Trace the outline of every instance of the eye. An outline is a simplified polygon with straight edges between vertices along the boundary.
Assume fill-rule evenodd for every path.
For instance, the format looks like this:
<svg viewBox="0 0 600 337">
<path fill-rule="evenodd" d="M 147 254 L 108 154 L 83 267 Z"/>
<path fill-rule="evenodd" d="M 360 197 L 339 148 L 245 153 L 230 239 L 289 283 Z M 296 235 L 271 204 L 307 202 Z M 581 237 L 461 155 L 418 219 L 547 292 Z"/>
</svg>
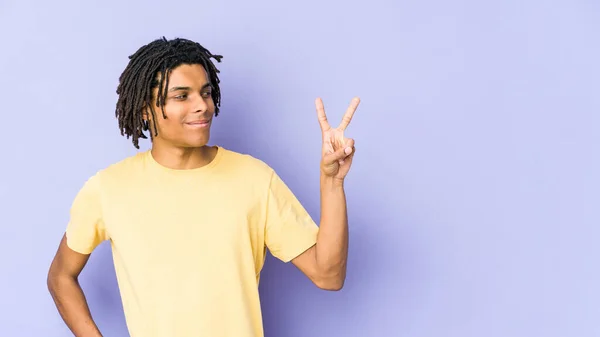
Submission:
<svg viewBox="0 0 600 337">
<path fill-rule="evenodd" d="M 202 93 L 202 97 L 207 98 L 211 97 L 212 93 L 211 91 L 207 91 Z"/>
<path fill-rule="evenodd" d="M 180 95 L 174 96 L 173 98 L 177 100 L 185 100 L 187 98 L 187 94 L 182 94 Z"/>
</svg>

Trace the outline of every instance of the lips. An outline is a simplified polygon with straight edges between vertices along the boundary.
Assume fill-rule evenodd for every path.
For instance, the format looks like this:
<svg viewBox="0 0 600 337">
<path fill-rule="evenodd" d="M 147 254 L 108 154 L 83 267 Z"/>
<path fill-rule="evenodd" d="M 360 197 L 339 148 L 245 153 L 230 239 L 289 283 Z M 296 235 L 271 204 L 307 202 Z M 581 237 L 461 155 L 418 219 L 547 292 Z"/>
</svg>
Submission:
<svg viewBox="0 0 600 337">
<path fill-rule="evenodd" d="M 187 122 L 185 124 L 190 126 L 197 127 L 206 127 L 210 124 L 210 120 L 202 119 L 204 120 L 198 120 Z"/>
<path fill-rule="evenodd" d="M 209 120 L 198 120 L 194 121 L 188 122 L 185 124 L 196 125 L 203 124 L 207 124 L 211 121 Z"/>
</svg>

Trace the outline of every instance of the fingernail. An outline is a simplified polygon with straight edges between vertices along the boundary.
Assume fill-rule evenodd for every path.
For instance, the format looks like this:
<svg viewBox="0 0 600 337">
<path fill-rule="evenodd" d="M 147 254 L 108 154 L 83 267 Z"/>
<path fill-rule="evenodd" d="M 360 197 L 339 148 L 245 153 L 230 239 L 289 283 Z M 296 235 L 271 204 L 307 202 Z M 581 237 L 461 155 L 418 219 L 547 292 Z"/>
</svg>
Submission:
<svg viewBox="0 0 600 337">
<path fill-rule="evenodd" d="M 352 148 L 348 147 L 345 149 L 345 152 L 347 155 L 351 153 L 352 152 Z"/>
</svg>

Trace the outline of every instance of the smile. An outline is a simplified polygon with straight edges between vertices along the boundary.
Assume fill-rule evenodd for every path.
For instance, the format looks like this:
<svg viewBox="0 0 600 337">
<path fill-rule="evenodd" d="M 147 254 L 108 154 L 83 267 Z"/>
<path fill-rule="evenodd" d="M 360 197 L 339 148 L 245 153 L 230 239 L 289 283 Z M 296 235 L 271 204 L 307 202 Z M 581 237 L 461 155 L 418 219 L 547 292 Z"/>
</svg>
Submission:
<svg viewBox="0 0 600 337">
<path fill-rule="evenodd" d="M 197 120 L 199 121 L 194 121 L 186 123 L 184 124 L 187 126 L 195 128 L 205 128 L 209 126 L 210 124 L 210 120 Z"/>
</svg>

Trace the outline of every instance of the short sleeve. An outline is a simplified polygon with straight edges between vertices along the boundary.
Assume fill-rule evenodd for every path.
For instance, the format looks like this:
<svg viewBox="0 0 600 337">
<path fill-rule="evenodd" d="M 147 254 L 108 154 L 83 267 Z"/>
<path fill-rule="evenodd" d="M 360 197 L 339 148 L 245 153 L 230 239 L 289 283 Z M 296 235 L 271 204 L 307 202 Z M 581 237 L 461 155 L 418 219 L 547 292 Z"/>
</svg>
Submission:
<svg viewBox="0 0 600 337">
<path fill-rule="evenodd" d="M 100 187 L 98 174 L 88 179 L 85 183 L 76 196 L 72 204 L 70 211 L 70 216 L 66 231 L 67 245 L 73 250 L 82 254 L 90 254 L 99 244 L 108 239 L 102 218 L 102 212 L 100 194 Z"/>
<path fill-rule="evenodd" d="M 272 255 L 284 262 L 288 262 L 302 253 L 311 247 L 316 243 L 318 231 L 318 227 L 306 210 L 288 187 L 277 174 L 273 172 L 271 178 L 268 196 L 267 205 L 265 235 L 265 242 Z"/>
</svg>

